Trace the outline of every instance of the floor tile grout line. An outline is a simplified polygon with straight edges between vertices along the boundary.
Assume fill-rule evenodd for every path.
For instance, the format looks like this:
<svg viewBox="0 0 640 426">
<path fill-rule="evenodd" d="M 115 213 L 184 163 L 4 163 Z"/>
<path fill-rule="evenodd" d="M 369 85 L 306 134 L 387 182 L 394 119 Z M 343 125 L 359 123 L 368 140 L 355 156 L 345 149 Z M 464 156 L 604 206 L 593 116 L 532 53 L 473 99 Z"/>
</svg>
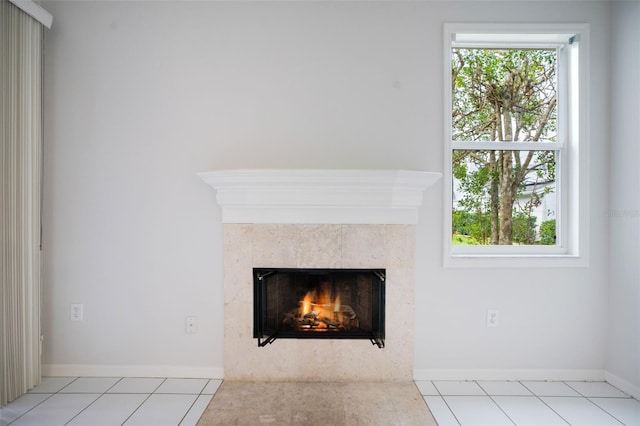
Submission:
<svg viewBox="0 0 640 426">
<path fill-rule="evenodd" d="M 581 392 L 576 388 L 570 385 L 569 382 L 562 382 L 564 383 L 572 389 L 578 393 L 586 398 L 592 398 L 590 397 L 599 398 L 633 398 L 632 396 L 612 385 L 605 380 L 606 381 L 596 381 L 598 382 L 590 381 L 584 381 L 584 383 L 603 383 L 607 384 L 623 394 L 625 396 L 613 396 L 609 397 L 603 396 L 590 396 L 585 394 Z"/>
<path fill-rule="evenodd" d="M 97 401 L 104 396 L 104 392 L 100 394 L 96 394 L 99 395 L 90 403 L 85 407 L 81 409 L 73 416 L 69 420 L 64 423 L 64 425 L 68 425 L 70 423 L 83 412 L 91 406 Z M 67 394 L 70 395 L 74 395 L 72 394 Z"/>
<path fill-rule="evenodd" d="M 105 392 L 100 393 L 98 397 L 85 407 L 82 409 L 75 415 L 64 424 L 66 425 L 70 423 L 77 417 L 94 404 L 101 398 L 105 395 L 107 394 L 107 392 L 115 386 L 121 381 L 123 380 L 123 377 L 108 377 L 110 378 L 114 378 L 119 379 L 113 384 L 104 391 Z M 89 392 L 85 393 L 82 394 L 88 394 Z M 74 394 L 72 393 L 67 393 L 70 394 Z"/>
<path fill-rule="evenodd" d="M 19 419 L 39 406 L 57 394 L 63 389 L 68 386 L 72 383 L 76 381 L 79 377 L 69 376 L 66 377 L 74 380 L 72 380 L 66 385 L 59 389 L 55 392 L 47 393 L 32 393 L 35 395 L 43 395 L 41 394 L 49 395 L 48 397 L 44 399 L 40 402 L 26 411 L 6 425 L 8 426 L 15 422 Z"/>
<path fill-rule="evenodd" d="M 617 421 L 624 426 L 625 425 L 622 421 L 602 407 L 601 407 L 593 401 L 588 397 L 586 397 L 584 398 L 596 407 L 604 412 L 613 418 Z"/>
<path fill-rule="evenodd" d="M 593 398 L 609 399 L 613 400 L 617 399 L 624 400 L 637 400 L 623 392 L 624 396 L 588 396 L 565 381 L 557 381 L 541 380 L 537 382 L 562 383 L 578 395 L 545 395 L 537 393 L 521 381 L 507 381 L 497 380 L 494 382 L 513 382 L 518 383 L 524 387 L 531 395 L 503 395 L 506 396 L 533 397 L 537 399 L 554 413 L 564 422 L 571 425 L 564 417 L 545 402 L 543 398 L 566 398 L 587 400 L 596 407 L 610 416 L 618 422 L 624 425 L 622 421 L 614 415 L 596 403 Z M 449 405 L 446 399 L 447 396 L 472 397 L 477 396 L 485 396 L 483 395 L 461 395 L 457 394 L 451 395 L 444 395 L 440 390 L 433 380 L 424 380 L 424 382 L 430 383 L 437 392 L 435 395 L 422 395 L 426 403 L 426 397 L 440 397 L 445 404 L 456 421 L 460 423 L 455 413 Z M 490 394 L 477 380 L 473 380 L 499 408 L 507 416 L 511 422 L 515 423 L 496 401 L 493 397 L 502 395 L 496 395 Z M 462 382 L 458 381 L 452 380 L 450 382 Z M 468 382 L 471 380 L 464 380 L 463 382 Z"/>
<path fill-rule="evenodd" d="M 121 426 L 124 426 L 139 409 L 146 403 L 153 394 L 152 393 L 146 394 L 148 396 L 133 410 L 121 424 Z"/>
<path fill-rule="evenodd" d="M 495 405 L 507 418 L 514 426 L 517 426 L 517 424 L 509 415 L 494 399 L 492 395 L 487 395 L 487 396 Z M 495 395 L 493 396 L 497 396 L 499 395 Z"/>
<path fill-rule="evenodd" d="M 36 395 L 48 395 L 47 397 L 26 411 L 17 417 L 7 424 L 7 426 L 8 426 L 14 423 L 19 419 L 26 415 L 28 413 L 36 408 L 55 395 L 56 394 L 52 393 L 50 394 L 33 394 Z"/>
<path fill-rule="evenodd" d="M 569 425 L 571 426 L 571 423 L 561 415 L 561 414 L 548 404 L 542 398 L 544 397 L 537 395 L 534 396 L 539 400 L 547 407 L 553 412 L 563 421 Z"/>
<path fill-rule="evenodd" d="M 515 426 L 517 426 L 516 422 L 509 416 L 506 412 L 493 398 L 486 389 L 483 388 L 477 380 L 473 382 L 484 391 L 487 396 L 494 404 L 509 420 Z"/>
<path fill-rule="evenodd" d="M 542 399 L 542 396 L 538 394 L 528 387 L 527 388 L 526 384 L 521 381 L 519 383 L 532 393 L 538 400 L 546 406 L 562 420 L 570 426 L 571 426 L 571 423 Z"/>
<path fill-rule="evenodd" d="M 163 379 L 159 385 L 157 386 L 156 387 L 156 388 L 150 393 L 155 394 L 160 387 L 169 379 L 167 378 L 163 378 Z"/>
<path fill-rule="evenodd" d="M 178 423 L 178 426 L 180 426 L 187 416 L 191 410 L 198 400 L 200 396 L 201 395 L 195 395 L 195 397 L 193 401 L 182 417 Z"/>
<path fill-rule="evenodd" d="M 535 397 L 557 415 L 565 422 L 570 423 L 565 419 L 542 399 L 543 397 L 550 398 L 563 398 L 586 399 L 600 410 L 606 413 L 621 424 L 625 424 L 615 416 L 594 402 L 591 398 L 616 399 L 636 399 L 625 394 L 622 396 L 596 396 L 590 397 L 579 391 L 568 383 L 563 381 L 552 381 L 546 380 L 538 382 L 549 382 L 562 383 L 578 394 L 576 395 L 540 395 L 534 392 L 521 381 L 503 381 L 499 380 L 495 382 L 517 382 L 533 395 L 503 395 L 507 396 Z M 164 378 L 151 393 L 144 392 L 140 393 L 120 392 L 113 394 L 142 394 L 147 396 L 130 414 L 123 423 L 124 424 L 145 404 L 152 395 L 186 395 L 195 396 L 195 398 L 180 421 L 181 424 L 193 408 L 201 395 L 213 399 L 224 381 L 221 381 L 215 392 L 208 394 L 203 394 L 203 392 L 214 379 L 207 378 L 206 382 L 198 392 L 181 392 L 159 393 L 155 392 L 169 379 Z M 71 381 L 54 392 L 50 393 L 45 393 L 46 397 L 6 425 L 10 425 L 51 398 L 56 395 L 72 395 L 93 394 L 98 396 L 90 404 L 83 408 L 66 423 L 72 422 L 79 415 L 95 403 L 118 384 L 122 382 L 123 378 L 119 378 L 116 382 L 103 392 L 64 392 L 62 391 L 78 381 L 81 377 L 69 377 Z M 467 380 L 464 382 L 473 382 L 486 394 L 482 395 L 443 395 L 433 381 L 427 381 L 433 386 L 438 395 L 422 395 L 423 400 L 426 404 L 425 396 L 439 396 L 457 423 L 460 424 L 459 420 L 447 402 L 444 396 L 459 397 L 488 396 L 509 419 L 513 423 L 513 421 L 497 402 L 493 398 L 501 395 L 490 395 L 477 380 Z M 32 393 L 35 395 L 42 395 L 43 393 Z"/>
<path fill-rule="evenodd" d="M 105 394 L 109 392 L 109 390 L 113 389 L 117 384 L 124 380 L 124 377 L 119 377 L 118 379 L 113 385 L 103 392 L 103 394 Z"/>
<path fill-rule="evenodd" d="M 432 380 L 430 381 L 429 381 L 436 390 L 438 393 L 438 395 L 445 405 L 455 420 L 458 424 L 458 425 L 462 425 L 460 421 L 442 394 L 440 390 L 435 383 L 436 382 Z M 424 395 L 423 398 L 424 400 Z M 427 406 L 428 408 L 428 403 Z"/>
<path fill-rule="evenodd" d="M 61 393 L 62 391 L 63 390 L 80 379 L 80 377 L 76 377 L 66 385 L 56 391 L 55 394 Z"/>
<path fill-rule="evenodd" d="M 159 387 L 169 379 L 163 377 L 161 383 L 157 385 L 153 391 L 149 392 L 133 393 L 127 392 L 109 393 L 110 390 L 127 377 L 119 377 L 113 376 L 104 378 L 114 378 L 118 379 L 115 383 L 103 392 L 61 392 L 65 389 L 83 377 L 77 376 L 60 376 L 62 377 L 72 379 L 67 383 L 55 391 L 47 393 L 32 392 L 31 395 L 47 395 L 44 399 L 24 412 L 7 424 L 8 426 L 14 423 L 24 416 L 38 407 L 51 398 L 56 395 L 84 395 L 89 394 L 98 395 L 96 399 L 73 416 L 66 424 L 72 422 L 75 418 L 105 395 L 119 394 L 144 395 L 148 395 L 134 411 L 126 418 L 125 423 L 153 394 L 162 395 L 192 395 L 196 396 L 194 402 L 185 415 L 185 417 L 200 396 L 211 396 L 212 399 L 219 388 L 212 394 L 202 394 L 206 387 L 212 380 L 220 380 L 214 379 L 206 378 L 207 382 L 198 393 L 156 393 Z M 103 378 L 101 377 L 89 377 L 92 378 Z"/>
</svg>

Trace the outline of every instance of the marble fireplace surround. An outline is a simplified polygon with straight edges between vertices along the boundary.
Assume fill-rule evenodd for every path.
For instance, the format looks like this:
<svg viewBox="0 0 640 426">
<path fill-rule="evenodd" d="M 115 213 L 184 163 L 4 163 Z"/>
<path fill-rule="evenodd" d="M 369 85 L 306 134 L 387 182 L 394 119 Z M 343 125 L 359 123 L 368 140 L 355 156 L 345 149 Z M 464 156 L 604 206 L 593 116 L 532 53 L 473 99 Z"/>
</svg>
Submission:
<svg viewBox="0 0 640 426">
<path fill-rule="evenodd" d="M 415 225 L 423 191 L 439 179 L 440 173 L 398 170 L 225 170 L 200 173 L 200 177 L 217 191 L 217 202 L 221 205 L 224 235 L 224 378 L 228 380 L 302 380 L 325 381 L 358 380 L 412 380 L 413 372 L 415 257 Z M 254 267 L 309 268 L 386 268 L 386 346 L 380 349 L 367 340 L 279 339 L 261 349 L 253 337 L 253 283 L 252 271 Z"/>
</svg>

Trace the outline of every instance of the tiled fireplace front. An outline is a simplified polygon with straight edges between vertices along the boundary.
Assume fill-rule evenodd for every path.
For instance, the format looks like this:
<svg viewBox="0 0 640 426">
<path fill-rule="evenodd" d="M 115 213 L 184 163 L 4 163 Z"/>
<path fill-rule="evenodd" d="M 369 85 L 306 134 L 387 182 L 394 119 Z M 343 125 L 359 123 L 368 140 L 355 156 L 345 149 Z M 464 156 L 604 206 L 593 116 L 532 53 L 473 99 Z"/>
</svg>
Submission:
<svg viewBox="0 0 640 426">
<path fill-rule="evenodd" d="M 225 379 L 234 380 L 411 380 L 413 365 L 414 279 L 414 255 L 415 227 L 411 225 L 267 224 L 228 224 L 224 224 L 224 249 L 225 335 L 224 339 Z M 367 340 L 321 339 L 280 339 L 264 347 L 258 347 L 257 339 L 253 338 L 253 267 L 306 268 L 386 268 L 386 345 L 382 350 Z"/>
</svg>

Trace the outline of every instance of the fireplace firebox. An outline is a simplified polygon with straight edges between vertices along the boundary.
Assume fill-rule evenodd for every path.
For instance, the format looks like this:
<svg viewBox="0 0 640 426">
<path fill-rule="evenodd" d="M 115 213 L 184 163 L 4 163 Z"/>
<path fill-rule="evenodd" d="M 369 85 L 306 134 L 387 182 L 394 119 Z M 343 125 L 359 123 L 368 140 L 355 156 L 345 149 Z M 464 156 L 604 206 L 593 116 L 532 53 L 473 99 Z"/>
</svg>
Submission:
<svg viewBox="0 0 640 426">
<path fill-rule="evenodd" d="M 380 348 L 384 348 L 385 332 L 385 269 L 300 269 L 278 268 L 253 268 L 254 286 L 254 338 L 258 338 L 258 346 L 263 347 L 280 338 L 321 339 L 367 339 Z"/>
</svg>

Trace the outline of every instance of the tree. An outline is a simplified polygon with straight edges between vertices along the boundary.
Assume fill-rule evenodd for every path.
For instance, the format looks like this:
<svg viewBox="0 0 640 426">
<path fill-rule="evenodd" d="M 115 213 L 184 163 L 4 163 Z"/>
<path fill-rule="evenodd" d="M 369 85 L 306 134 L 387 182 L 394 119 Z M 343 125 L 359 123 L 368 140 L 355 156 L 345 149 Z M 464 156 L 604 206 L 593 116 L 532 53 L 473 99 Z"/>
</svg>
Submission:
<svg viewBox="0 0 640 426">
<path fill-rule="evenodd" d="M 473 142 L 555 142 L 557 108 L 556 85 L 556 51 L 552 49 L 482 49 L 454 48 L 452 52 L 452 133 L 454 141 L 469 142 L 469 149 L 454 150 L 452 157 L 453 173 L 463 197 L 458 201 L 458 206 L 481 217 L 483 213 L 488 213 L 491 230 L 489 244 L 511 245 L 514 241 L 514 214 L 528 214 L 516 207 L 516 200 L 526 189 L 541 183 L 549 183 L 555 180 L 555 151 L 541 150 L 520 151 L 511 149 L 473 149 Z M 545 194 L 534 190 L 531 194 L 530 217 L 532 204 L 538 201 Z M 531 243 L 531 238 L 526 238 L 527 243 Z"/>
<path fill-rule="evenodd" d="M 555 219 L 549 220 L 543 222 L 540 227 L 540 244 L 547 245 L 556 245 L 556 223 Z"/>
</svg>

